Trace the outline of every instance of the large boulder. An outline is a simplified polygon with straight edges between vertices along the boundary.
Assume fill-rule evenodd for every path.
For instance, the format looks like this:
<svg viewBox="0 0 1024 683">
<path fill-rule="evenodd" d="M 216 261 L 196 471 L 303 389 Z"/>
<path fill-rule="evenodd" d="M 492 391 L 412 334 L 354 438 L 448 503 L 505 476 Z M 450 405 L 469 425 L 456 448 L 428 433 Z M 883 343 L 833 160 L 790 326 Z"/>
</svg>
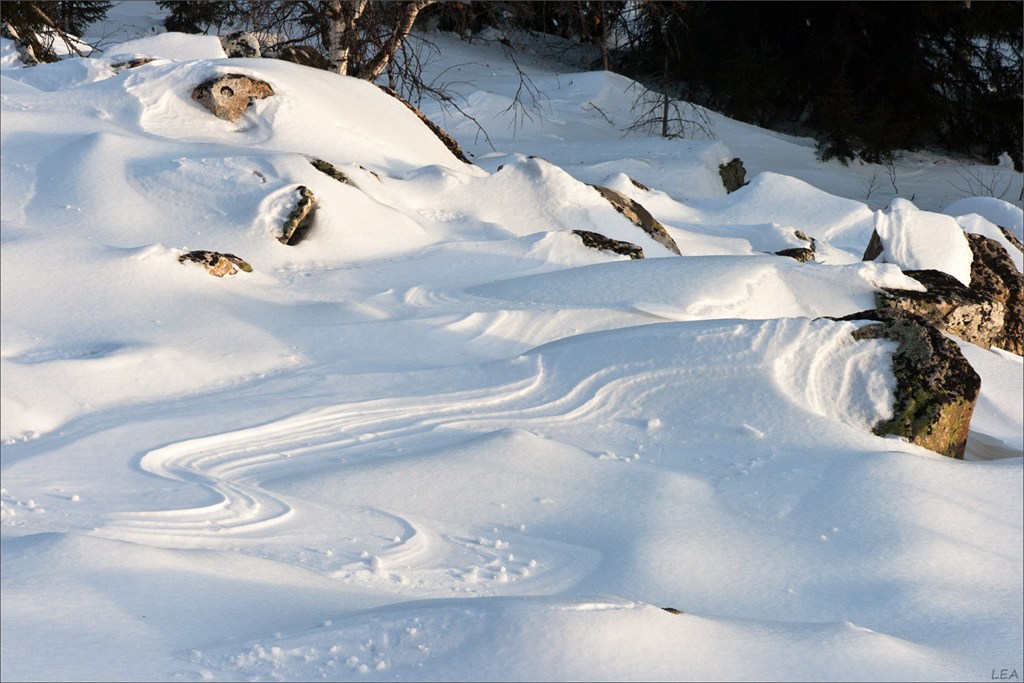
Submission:
<svg viewBox="0 0 1024 683">
<path fill-rule="evenodd" d="M 592 185 L 612 206 L 656 241 L 677 254 L 681 254 L 677 245 L 661 223 L 655 219 L 645 207 L 627 196 L 615 190 L 603 186 Z"/>
<path fill-rule="evenodd" d="M 268 83 L 242 74 L 229 74 L 210 79 L 202 83 L 193 90 L 192 97 L 219 118 L 233 122 L 238 120 L 245 112 L 253 101 L 274 95 L 274 91 Z"/>
<path fill-rule="evenodd" d="M 937 270 L 907 271 L 903 272 L 926 287 L 925 292 L 899 289 L 882 289 L 876 295 L 876 305 L 879 310 L 896 311 L 910 314 L 925 320 L 941 330 L 984 348 L 988 348 L 1000 338 L 1004 324 L 1005 308 L 1003 304 L 993 300 L 964 285 L 954 277 Z"/>
<path fill-rule="evenodd" d="M 611 239 L 599 233 L 582 230 L 573 230 L 572 232 L 581 239 L 584 246 L 601 251 L 609 251 L 618 254 L 628 256 L 632 259 L 641 259 L 645 258 L 642 247 L 629 242 Z"/>
<path fill-rule="evenodd" d="M 894 435 L 905 438 L 922 447 L 952 458 L 963 459 L 972 414 L 980 391 L 981 380 L 955 343 L 925 321 L 896 311 L 868 311 L 847 316 L 843 320 L 872 320 L 877 322 L 857 328 L 853 334 L 856 339 L 884 339 L 896 342 L 898 346 L 892 357 L 894 374 L 896 379 L 894 413 L 892 417 L 875 425 L 873 430 L 878 436 Z"/>
</svg>

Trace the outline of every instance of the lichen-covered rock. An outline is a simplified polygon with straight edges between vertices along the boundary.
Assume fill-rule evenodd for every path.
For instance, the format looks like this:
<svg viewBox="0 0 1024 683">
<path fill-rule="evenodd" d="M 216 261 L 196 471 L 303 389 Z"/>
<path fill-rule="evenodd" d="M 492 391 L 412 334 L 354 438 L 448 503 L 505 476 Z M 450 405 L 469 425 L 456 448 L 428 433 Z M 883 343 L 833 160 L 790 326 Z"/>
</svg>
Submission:
<svg viewBox="0 0 1024 683">
<path fill-rule="evenodd" d="M 884 249 L 881 239 L 876 230 L 873 229 L 869 241 L 862 258 L 863 261 L 875 261 L 882 253 Z"/>
<path fill-rule="evenodd" d="M 629 242 L 612 239 L 595 232 L 580 230 L 573 230 L 572 233 L 581 238 L 584 246 L 603 251 L 609 251 L 623 255 L 628 256 L 632 259 L 644 259 L 643 249 L 639 246 Z"/>
<path fill-rule="evenodd" d="M 220 36 L 219 40 L 224 51 L 227 57 L 232 58 L 257 58 L 261 57 L 261 49 L 259 41 L 253 33 L 247 32 L 235 32 L 224 36 Z"/>
<path fill-rule="evenodd" d="M 397 99 L 401 102 L 421 120 L 449 150 L 456 158 L 465 163 L 472 165 L 472 163 L 465 154 L 455 139 L 429 119 L 426 115 L 391 88 L 381 85 L 380 88 L 386 93 Z"/>
<path fill-rule="evenodd" d="M 742 160 L 738 158 L 735 158 L 730 161 L 719 166 L 719 173 L 727 193 L 731 193 L 748 184 L 746 180 L 746 172 Z"/>
<path fill-rule="evenodd" d="M 928 289 L 924 292 L 893 289 L 884 289 L 876 293 L 876 305 L 879 310 L 901 311 L 923 319 L 942 330 L 984 348 L 989 348 L 1000 335 L 1003 327 L 1005 309 L 1003 305 L 965 286 L 957 279 L 943 272 L 934 270 L 904 271 L 906 275 L 918 281 Z"/>
<path fill-rule="evenodd" d="M 332 164 L 321 159 L 317 158 L 310 158 L 310 163 L 314 168 L 340 182 L 350 185 L 355 185 L 345 174 Z"/>
<path fill-rule="evenodd" d="M 963 459 L 972 413 L 980 391 L 981 380 L 955 343 L 925 321 L 894 311 L 868 311 L 847 316 L 842 320 L 874 320 L 879 322 L 858 328 L 853 334 L 856 339 L 886 339 L 899 344 L 892 358 L 896 381 L 894 414 L 892 418 L 880 422 L 872 428 L 876 435 L 898 435 L 922 447 L 952 458 Z"/>
<path fill-rule="evenodd" d="M 617 210 L 656 241 L 677 254 L 681 253 L 673 238 L 668 234 L 663 225 L 654 218 L 647 209 L 637 202 L 616 190 L 596 185 L 590 185 L 595 189 Z"/>
<path fill-rule="evenodd" d="M 631 184 L 632 184 L 639 189 L 646 192 L 651 190 L 648 186 L 632 178 L 627 176 L 627 177 Z"/>
<path fill-rule="evenodd" d="M 253 101 L 275 95 L 272 87 L 266 82 L 241 74 L 227 74 L 204 82 L 195 88 L 191 97 L 201 104 L 217 117 L 232 122 L 237 121 L 244 113 Z"/>
<path fill-rule="evenodd" d="M 801 231 L 797 230 L 795 234 L 797 238 L 809 243 L 809 247 L 800 247 L 784 249 L 774 253 L 778 255 L 792 258 L 800 262 L 809 262 L 815 260 L 816 246 L 816 240 Z"/>
<path fill-rule="evenodd" d="M 1006 249 L 997 241 L 978 234 L 966 234 L 974 256 L 971 268 L 971 290 L 981 296 L 1004 306 L 1003 325 L 991 341 L 993 345 L 1019 355 L 1024 354 L 1024 275 L 1018 270 Z"/>
<path fill-rule="evenodd" d="M 125 69 L 132 69 L 151 63 L 155 59 L 151 57 L 136 57 L 123 61 L 115 62 L 110 64 L 110 67 L 114 70 L 118 72 Z"/>
<path fill-rule="evenodd" d="M 252 268 L 247 262 L 233 254 L 202 250 L 197 250 L 180 255 L 178 259 L 180 263 L 193 262 L 204 266 L 210 274 L 219 277 L 234 275 L 240 270 L 247 272 L 252 272 Z"/>
<path fill-rule="evenodd" d="M 1024 243 L 1008 228 L 1001 226 L 997 226 L 1002 233 L 1010 243 L 1020 251 L 1024 253 Z"/>
<path fill-rule="evenodd" d="M 283 224 L 282 233 L 278 238 L 281 243 L 292 246 L 302 241 L 311 229 L 315 212 L 316 200 L 314 193 L 307 186 L 298 186 L 296 190 L 297 198 L 296 205 L 289 213 Z"/>
</svg>

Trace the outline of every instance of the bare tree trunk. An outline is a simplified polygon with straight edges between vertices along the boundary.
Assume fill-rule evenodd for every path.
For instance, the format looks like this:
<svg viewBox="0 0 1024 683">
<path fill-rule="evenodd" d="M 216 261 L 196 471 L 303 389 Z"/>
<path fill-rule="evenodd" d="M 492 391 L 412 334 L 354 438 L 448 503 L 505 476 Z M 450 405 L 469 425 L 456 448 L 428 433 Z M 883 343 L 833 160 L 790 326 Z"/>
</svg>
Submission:
<svg viewBox="0 0 1024 683">
<path fill-rule="evenodd" d="M 411 31 L 416 18 L 421 10 L 438 0 L 415 0 L 404 5 L 389 39 L 369 62 L 360 68 L 356 76 L 372 81 L 378 77 L 386 68 Z"/>
<path fill-rule="evenodd" d="M 331 0 L 325 4 L 328 27 L 328 58 L 333 70 L 337 73 L 348 76 L 350 68 L 349 62 L 352 42 L 358 39 L 358 23 L 367 6 L 369 0 Z"/>
<path fill-rule="evenodd" d="M 609 37 L 607 13 L 606 9 L 605 0 L 599 1 L 599 7 L 601 27 L 601 38 L 602 64 L 602 68 L 605 72 L 609 70 L 609 52 L 608 41 Z"/>
</svg>

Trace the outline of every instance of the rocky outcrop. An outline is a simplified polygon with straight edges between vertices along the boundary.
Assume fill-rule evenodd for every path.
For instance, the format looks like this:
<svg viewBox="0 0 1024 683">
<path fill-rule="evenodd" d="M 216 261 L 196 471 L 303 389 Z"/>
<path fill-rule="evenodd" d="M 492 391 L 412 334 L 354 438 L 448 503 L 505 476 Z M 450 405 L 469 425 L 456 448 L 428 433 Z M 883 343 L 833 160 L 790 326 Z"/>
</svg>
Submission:
<svg viewBox="0 0 1024 683">
<path fill-rule="evenodd" d="M 193 262 L 204 266 L 210 274 L 219 277 L 234 275 L 240 270 L 247 272 L 252 272 L 252 267 L 242 259 L 232 254 L 202 250 L 188 252 L 178 257 L 179 263 Z"/>
<path fill-rule="evenodd" d="M 580 238 L 585 246 L 591 248 L 603 251 L 610 251 L 617 254 L 628 256 L 632 259 L 644 259 L 644 254 L 642 248 L 637 245 L 624 241 L 615 240 L 595 232 L 580 230 L 571 231 Z"/>
<path fill-rule="evenodd" d="M 330 70 L 330 64 L 326 58 L 314 47 L 307 45 L 290 45 L 271 52 L 264 53 L 264 57 L 274 58 L 309 67 L 324 70 Z"/>
<path fill-rule="evenodd" d="M 318 158 L 310 158 L 310 164 L 319 171 L 342 183 L 355 186 L 353 182 L 344 173 L 328 162 Z"/>
<path fill-rule="evenodd" d="M 653 217 L 647 209 L 637 202 L 616 190 L 596 185 L 590 185 L 595 189 L 617 210 L 656 241 L 677 254 L 681 253 L 673 238 L 669 235 L 664 226 Z"/>
<path fill-rule="evenodd" d="M 1008 228 L 1001 226 L 997 226 L 1002 233 L 1011 244 L 1020 251 L 1024 253 L 1024 243 Z"/>
<path fill-rule="evenodd" d="M 228 58 L 257 58 L 261 57 L 261 50 L 259 41 L 253 33 L 247 32 L 235 32 L 224 36 L 220 36 L 219 38 L 222 48 Z"/>
<path fill-rule="evenodd" d="M 727 193 L 731 193 L 748 184 L 746 180 L 746 172 L 742 160 L 738 158 L 735 158 L 730 161 L 719 166 L 719 173 Z"/>
<path fill-rule="evenodd" d="M 282 234 L 277 238 L 280 242 L 289 246 L 293 246 L 304 240 L 312 226 L 315 213 L 316 203 L 315 195 L 308 187 L 298 186 L 295 191 L 297 195 L 295 207 L 289 213 L 282 226 Z"/>
<path fill-rule="evenodd" d="M 797 230 L 795 234 L 798 239 L 808 242 L 809 246 L 784 249 L 774 253 L 778 255 L 792 258 L 800 262 L 809 262 L 815 260 L 816 246 L 816 242 L 814 238 L 810 237 L 801 231 Z"/>
<path fill-rule="evenodd" d="M 993 345 L 1019 355 L 1024 355 L 1024 275 L 1017 269 L 1011 256 L 999 242 L 981 235 L 968 233 L 967 237 L 974 257 L 971 268 L 971 290 L 979 295 L 1003 306 L 1004 310 L 1002 327 L 991 341 Z"/>
<path fill-rule="evenodd" d="M 472 163 L 465 154 L 455 139 L 429 119 L 426 115 L 391 88 L 384 86 L 378 86 L 385 92 L 400 101 L 422 121 L 449 150 L 456 158 L 465 163 L 472 165 Z"/>
<path fill-rule="evenodd" d="M 266 82 L 241 74 L 227 74 L 204 82 L 195 88 L 191 97 L 201 104 L 217 117 L 232 122 L 237 121 L 245 112 L 253 101 L 275 95 L 272 87 Z"/>
<path fill-rule="evenodd" d="M 899 344 L 892 358 L 896 382 L 894 416 L 874 426 L 873 430 L 878 436 L 893 435 L 903 437 L 922 447 L 952 458 L 963 459 L 972 414 L 980 391 L 981 380 L 955 343 L 925 321 L 896 311 L 870 311 L 847 316 L 842 320 L 873 320 L 878 322 L 858 328 L 853 334 L 856 339 L 886 339 Z"/>
<path fill-rule="evenodd" d="M 989 348 L 1000 335 L 1004 324 L 1004 306 L 965 286 L 952 276 L 937 270 L 905 271 L 906 275 L 918 281 L 928 289 L 924 292 L 893 289 L 883 289 L 876 294 L 876 305 L 879 310 L 897 311 L 910 314 L 925 320 L 939 329 L 984 348 Z"/>
</svg>

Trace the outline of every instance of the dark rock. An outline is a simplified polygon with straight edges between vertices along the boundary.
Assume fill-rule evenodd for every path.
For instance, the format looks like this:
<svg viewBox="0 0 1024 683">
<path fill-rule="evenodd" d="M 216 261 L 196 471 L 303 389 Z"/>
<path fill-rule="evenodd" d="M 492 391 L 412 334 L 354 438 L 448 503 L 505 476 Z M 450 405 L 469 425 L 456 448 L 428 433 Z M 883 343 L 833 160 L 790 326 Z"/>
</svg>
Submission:
<svg viewBox="0 0 1024 683">
<path fill-rule="evenodd" d="M 314 47 L 307 45 L 291 45 L 272 52 L 268 52 L 263 56 L 278 59 L 313 68 L 324 70 L 331 70 L 330 62 Z"/>
<path fill-rule="evenodd" d="M 884 249 L 881 239 L 876 230 L 873 230 L 864 254 L 862 258 L 863 261 L 873 261 L 881 255 Z"/>
<path fill-rule="evenodd" d="M 299 185 L 295 190 L 298 195 L 296 205 L 289 213 L 283 225 L 282 234 L 277 238 L 280 242 L 289 246 L 293 246 L 304 240 L 312 226 L 315 213 L 316 201 L 314 193 L 307 187 Z"/>
<path fill-rule="evenodd" d="M 394 90 L 385 86 L 378 86 L 385 92 L 400 101 L 411 111 L 434 133 L 456 158 L 465 163 L 472 165 L 472 162 L 468 159 L 455 139 L 429 119 L 423 112 L 406 100 Z"/>
<path fill-rule="evenodd" d="M 180 255 L 178 259 L 180 263 L 191 262 L 203 265 L 210 274 L 219 277 L 229 276 L 237 273 L 239 269 L 245 272 L 252 272 L 252 267 L 246 262 L 233 254 L 201 250 L 190 252 Z"/>
<path fill-rule="evenodd" d="M 662 607 L 663 610 L 669 613 L 676 615 L 685 614 L 683 611 L 676 608 L 670 607 Z"/>
<path fill-rule="evenodd" d="M 313 158 L 309 160 L 313 167 L 336 180 L 343 183 L 354 186 L 354 184 L 344 173 L 328 162 L 317 158 Z"/>
<path fill-rule="evenodd" d="M 681 253 L 673 238 L 669 235 L 664 226 L 653 217 L 647 209 L 637 202 L 621 193 L 606 187 L 591 185 L 617 210 L 656 241 L 677 254 Z"/>
<path fill-rule="evenodd" d="M 619 254 L 628 256 L 632 259 L 644 259 L 643 249 L 637 245 L 624 241 L 615 240 L 595 232 L 580 230 L 572 230 L 573 234 L 579 236 L 586 247 L 604 251 L 610 251 Z"/>
<path fill-rule="evenodd" d="M 884 289 L 876 293 L 876 305 L 879 310 L 900 311 L 922 318 L 939 329 L 984 348 L 989 348 L 1000 335 L 1004 321 L 1004 306 L 965 286 L 953 276 L 937 270 L 905 271 L 906 275 L 918 281 L 927 288 L 927 292 L 893 289 Z"/>
<path fill-rule="evenodd" d="M 219 39 L 225 54 L 230 58 L 257 58 L 261 57 L 261 50 L 259 41 L 253 33 L 247 32 L 235 32 L 225 36 L 221 36 Z"/>
<path fill-rule="evenodd" d="M 801 247 L 785 249 L 774 253 L 778 255 L 792 258 L 800 262 L 809 262 L 815 260 L 816 246 L 816 242 L 814 238 L 808 236 L 801 231 L 797 230 L 795 234 L 798 238 L 809 243 L 809 247 Z"/>
<path fill-rule="evenodd" d="M 746 172 L 742 160 L 738 158 L 735 158 L 730 161 L 719 166 L 719 171 L 722 181 L 727 193 L 731 193 L 748 184 L 746 180 Z"/>
<path fill-rule="evenodd" d="M 968 233 L 967 237 L 974 257 L 971 268 L 971 291 L 1003 306 L 1004 312 L 1002 327 L 990 342 L 993 345 L 1019 355 L 1024 354 L 1024 276 L 1017 268 L 1005 247 L 997 241 L 978 234 Z"/>
<path fill-rule="evenodd" d="M 191 97 L 201 104 L 219 118 L 230 121 L 236 121 L 241 117 L 253 101 L 274 95 L 274 91 L 268 83 L 240 74 L 229 74 L 205 81 L 195 88 Z"/>
<path fill-rule="evenodd" d="M 632 178 L 627 176 L 627 177 L 632 184 L 638 188 L 644 191 L 650 191 L 649 187 Z"/>
<path fill-rule="evenodd" d="M 892 358 L 896 381 L 894 414 L 892 418 L 878 423 L 873 429 L 875 434 L 901 436 L 922 447 L 952 458 L 963 459 L 972 413 L 980 391 L 981 380 L 955 343 L 925 321 L 897 311 L 878 310 L 853 314 L 840 320 L 874 320 L 879 322 L 858 328 L 853 335 L 856 339 L 886 339 L 899 344 Z"/>
</svg>

